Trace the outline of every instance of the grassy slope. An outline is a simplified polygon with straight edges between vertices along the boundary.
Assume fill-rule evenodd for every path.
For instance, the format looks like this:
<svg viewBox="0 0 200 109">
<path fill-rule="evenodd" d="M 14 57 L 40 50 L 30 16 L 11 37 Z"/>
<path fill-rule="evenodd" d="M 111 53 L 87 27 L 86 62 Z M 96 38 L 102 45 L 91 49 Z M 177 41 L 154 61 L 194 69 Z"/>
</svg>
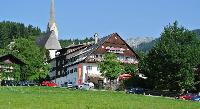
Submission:
<svg viewBox="0 0 200 109">
<path fill-rule="evenodd" d="M 173 100 L 160 97 L 148 97 L 140 95 L 124 94 L 125 93 L 114 92 L 110 92 L 90 91 L 78 91 L 80 90 L 75 91 L 65 90 L 67 89 L 40 87 L 28 87 L 30 88 L 24 87 L 25 88 L 17 87 L 0 87 L 0 109 L 200 109 L 200 103 L 193 102 L 187 101 Z"/>
</svg>

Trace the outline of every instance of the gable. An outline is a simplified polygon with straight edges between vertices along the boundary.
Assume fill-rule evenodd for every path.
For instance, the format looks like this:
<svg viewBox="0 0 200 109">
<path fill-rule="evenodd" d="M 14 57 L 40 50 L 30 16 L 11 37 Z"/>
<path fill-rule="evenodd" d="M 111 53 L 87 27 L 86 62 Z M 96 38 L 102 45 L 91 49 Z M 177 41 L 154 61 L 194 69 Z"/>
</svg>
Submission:
<svg viewBox="0 0 200 109">
<path fill-rule="evenodd" d="M 108 52 L 112 52 L 126 56 L 139 58 L 138 56 L 128 44 L 116 33 L 113 33 L 104 43 L 97 48 L 95 52 L 100 54 L 104 54 Z"/>
<path fill-rule="evenodd" d="M 25 63 L 21 61 L 21 60 L 10 54 L 6 55 L 0 57 L 0 62 L 2 62 L 8 64 L 13 64 L 24 65 Z"/>
</svg>

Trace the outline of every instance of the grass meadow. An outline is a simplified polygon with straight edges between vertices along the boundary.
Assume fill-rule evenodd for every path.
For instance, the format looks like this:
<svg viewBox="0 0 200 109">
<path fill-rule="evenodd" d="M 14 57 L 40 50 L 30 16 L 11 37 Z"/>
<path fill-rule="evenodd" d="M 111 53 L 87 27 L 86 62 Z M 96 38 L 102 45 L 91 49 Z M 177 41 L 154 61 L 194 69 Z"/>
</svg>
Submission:
<svg viewBox="0 0 200 109">
<path fill-rule="evenodd" d="M 126 94 L 123 92 L 119 92 L 99 91 L 95 91 L 73 90 L 69 90 L 62 88 L 39 87 L 0 87 L 0 109 L 200 109 L 200 103 L 196 102 L 171 99 L 160 97 L 152 97 L 140 95 Z"/>
</svg>

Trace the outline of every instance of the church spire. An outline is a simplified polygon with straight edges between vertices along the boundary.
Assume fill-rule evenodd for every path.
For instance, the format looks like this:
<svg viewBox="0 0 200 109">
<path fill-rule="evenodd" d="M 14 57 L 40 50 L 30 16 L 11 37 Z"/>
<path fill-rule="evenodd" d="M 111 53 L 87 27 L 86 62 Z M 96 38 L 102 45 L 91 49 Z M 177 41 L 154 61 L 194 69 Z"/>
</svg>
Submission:
<svg viewBox="0 0 200 109">
<path fill-rule="evenodd" d="M 51 5 L 50 9 L 51 7 L 50 12 L 50 22 L 54 23 L 55 21 L 55 9 L 53 8 L 55 8 L 54 4 L 54 0 L 51 0 Z"/>
<path fill-rule="evenodd" d="M 55 0 L 51 0 L 50 14 L 50 19 L 48 23 L 47 32 L 49 32 L 54 31 L 57 39 L 58 39 L 58 31 L 55 19 Z"/>
</svg>

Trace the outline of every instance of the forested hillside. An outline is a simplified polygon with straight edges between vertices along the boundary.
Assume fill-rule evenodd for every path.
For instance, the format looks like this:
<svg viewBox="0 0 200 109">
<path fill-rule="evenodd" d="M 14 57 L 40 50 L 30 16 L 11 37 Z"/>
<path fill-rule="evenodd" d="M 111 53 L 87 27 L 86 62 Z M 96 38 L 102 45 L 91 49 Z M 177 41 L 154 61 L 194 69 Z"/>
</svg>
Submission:
<svg viewBox="0 0 200 109">
<path fill-rule="evenodd" d="M 89 42 L 94 41 L 94 38 L 92 37 L 88 38 L 87 36 L 85 39 L 71 39 L 59 40 L 60 43 L 62 48 L 66 47 L 74 43 L 75 44 L 81 44 Z"/>
<path fill-rule="evenodd" d="M 11 42 L 15 39 L 22 38 L 28 38 L 30 36 L 37 36 L 41 34 L 41 30 L 37 27 L 33 27 L 32 25 L 25 26 L 23 23 L 19 23 L 7 21 L 2 21 L 4 22 L 0 22 L 0 49 L 4 48 Z"/>
</svg>

